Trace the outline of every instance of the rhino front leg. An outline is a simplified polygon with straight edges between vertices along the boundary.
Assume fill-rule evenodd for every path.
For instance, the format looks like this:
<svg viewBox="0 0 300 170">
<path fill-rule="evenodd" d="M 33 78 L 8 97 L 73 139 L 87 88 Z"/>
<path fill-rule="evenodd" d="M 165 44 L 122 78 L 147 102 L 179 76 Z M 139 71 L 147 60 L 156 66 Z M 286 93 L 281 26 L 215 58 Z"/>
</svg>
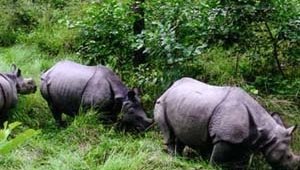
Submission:
<svg viewBox="0 0 300 170">
<path fill-rule="evenodd" d="M 102 123 L 107 124 L 111 124 L 116 122 L 118 117 L 118 114 L 121 110 L 122 106 L 122 102 L 123 98 L 117 98 L 112 105 L 112 108 L 107 112 L 103 112 L 102 110 L 102 114 L 100 114 L 99 118 Z"/>
<path fill-rule="evenodd" d="M 3 126 L 4 122 L 8 120 L 8 114 L 5 112 L 1 113 L 0 114 L 0 128 L 5 127 Z"/>
<path fill-rule="evenodd" d="M 226 168 L 235 169 L 245 169 L 249 159 L 249 155 L 248 152 L 237 145 L 231 144 L 227 142 L 222 141 L 220 142 L 219 142 L 214 145 L 210 160 L 210 163 L 213 164 L 217 164 L 222 166 Z"/>
</svg>

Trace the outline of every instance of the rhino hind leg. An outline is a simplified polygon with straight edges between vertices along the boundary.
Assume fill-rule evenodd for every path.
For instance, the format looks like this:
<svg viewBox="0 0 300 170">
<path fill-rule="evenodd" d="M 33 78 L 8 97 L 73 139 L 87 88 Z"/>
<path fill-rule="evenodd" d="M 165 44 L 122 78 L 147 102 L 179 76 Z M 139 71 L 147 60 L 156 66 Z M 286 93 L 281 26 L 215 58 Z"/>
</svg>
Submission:
<svg viewBox="0 0 300 170">
<path fill-rule="evenodd" d="M 172 147 L 175 147 L 171 150 L 173 150 L 173 154 L 176 155 L 177 154 L 182 155 L 183 153 L 184 147 L 185 149 L 185 144 L 181 142 L 178 138 L 175 138 L 175 144 L 171 144 Z"/>
<path fill-rule="evenodd" d="M 63 128 L 67 126 L 67 125 L 66 121 L 63 121 L 62 118 L 62 112 L 58 111 L 58 109 L 57 109 L 53 106 L 51 105 L 53 104 L 48 103 L 50 109 L 57 125 L 57 126 L 62 127 L 63 127 Z"/>
<path fill-rule="evenodd" d="M 166 115 L 165 117 L 166 112 L 164 112 L 164 108 L 162 106 L 158 101 L 156 105 L 155 104 L 154 114 L 154 118 L 160 128 L 161 131 L 163 135 L 164 141 L 165 146 L 166 144 L 166 150 L 169 154 L 174 155 L 179 154 L 181 155 L 184 149 L 185 145 L 177 138 L 176 137 L 173 131 L 171 126 L 169 124 L 167 119 L 166 121 Z"/>
<path fill-rule="evenodd" d="M 171 155 L 182 155 L 183 153 L 184 147 L 185 149 L 185 144 L 184 144 L 175 137 L 174 134 L 171 134 L 169 138 L 166 140 L 165 141 L 166 149 L 165 151 Z"/>
<path fill-rule="evenodd" d="M 248 152 L 239 146 L 227 142 L 221 141 L 217 143 L 216 143 L 213 148 L 210 159 L 210 163 L 220 165 L 225 168 L 236 169 L 245 169 L 247 165 L 249 158 L 249 152 Z"/>
</svg>

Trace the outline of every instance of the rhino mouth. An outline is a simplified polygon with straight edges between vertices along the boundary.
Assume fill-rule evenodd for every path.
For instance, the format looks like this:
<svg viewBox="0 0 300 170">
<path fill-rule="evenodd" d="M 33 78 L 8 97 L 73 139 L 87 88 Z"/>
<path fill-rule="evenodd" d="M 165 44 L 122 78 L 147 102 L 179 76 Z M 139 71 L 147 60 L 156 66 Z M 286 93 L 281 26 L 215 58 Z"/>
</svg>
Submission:
<svg viewBox="0 0 300 170">
<path fill-rule="evenodd" d="M 27 94 L 35 93 L 37 89 L 37 86 L 33 86 L 31 87 L 20 89 L 19 88 L 18 93 L 26 95 Z"/>
<path fill-rule="evenodd" d="M 155 124 L 153 120 L 150 122 L 150 123 L 145 126 L 144 125 L 142 129 L 139 129 L 140 132 L 145 132 L 152 128 Z M 137 126 L 137 128 L 138 128 L 138 127 Z"/>
<path fill-rule="evenodd" d="M 144 123 L 134 124 L 126 122 L 122 122 L 121 124 L 121 128 L 126 130 L 127 131 L 139 132 L 139 133 L 148 131 L 150 129 L 154 126 L 154 122 L 152 119 L 150 122 Z"/>
</svg>

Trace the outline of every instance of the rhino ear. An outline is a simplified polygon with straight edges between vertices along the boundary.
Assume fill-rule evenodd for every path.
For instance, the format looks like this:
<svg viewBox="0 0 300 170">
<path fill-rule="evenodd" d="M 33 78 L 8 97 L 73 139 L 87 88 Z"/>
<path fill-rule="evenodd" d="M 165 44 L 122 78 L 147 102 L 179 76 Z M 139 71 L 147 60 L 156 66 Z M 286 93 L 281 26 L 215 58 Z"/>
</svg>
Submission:
<svg viewBox="0 0 300 170">
<path fill-rule="evenodd" d="M 297 125 L 295 125 L 287 129 L 288 134 L 290 135 L 297 129 Z"/>
<path fill-rule="evenodd" d="M 283 127 L 285 127 L 284 123 L 283 122 L 283 121 L 279 115 L 279 113 L 277 112 L 272 112 L 271 114 L 272 118 L 276 121 L 276 123 L 282 126 Z"/>
<path fill-rule="evenodd" d="M 13 73 L 16 73 L 17 68 L 15 64 L 12 64 L 11 68 Z"/>
<path fill-rule="evenodd" d="M 140 95 L 141 91 L 139 88 L 136 87 L 131 90 L 134 91 L 135 95 Z"/>
<path fill-rule="evenodd" d="M 134 90 L 130 90 L 129 92 L 128 90 L 128 96 L 129 100 L 135 101 L 133 100 L 135 100 L 135 96 L 136 94 Z"/>
<path fill-rule="evenodd" d="M 20 77 L 21 75 L 21 70 L 19 69 L 17 69 L 16 74 L 17 77 Z"/>
</svg>

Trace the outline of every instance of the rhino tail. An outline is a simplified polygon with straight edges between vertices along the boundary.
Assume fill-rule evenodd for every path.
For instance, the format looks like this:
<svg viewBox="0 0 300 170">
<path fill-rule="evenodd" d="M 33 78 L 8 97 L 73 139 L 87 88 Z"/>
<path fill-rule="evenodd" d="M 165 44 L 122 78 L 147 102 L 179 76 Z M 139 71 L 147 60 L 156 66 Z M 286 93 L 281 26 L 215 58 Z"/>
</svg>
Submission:
<svg viewBox="0 0 300 170">
<path fill-rule="evenodd" d="M 50 101 L 51 100 L 49 88 L 50 84 L 49 77 L 45 74 L 44 73 L 41 77 L 41 79 L 40 90 L 43 97 L 48 101 Z"/>
</svg>

